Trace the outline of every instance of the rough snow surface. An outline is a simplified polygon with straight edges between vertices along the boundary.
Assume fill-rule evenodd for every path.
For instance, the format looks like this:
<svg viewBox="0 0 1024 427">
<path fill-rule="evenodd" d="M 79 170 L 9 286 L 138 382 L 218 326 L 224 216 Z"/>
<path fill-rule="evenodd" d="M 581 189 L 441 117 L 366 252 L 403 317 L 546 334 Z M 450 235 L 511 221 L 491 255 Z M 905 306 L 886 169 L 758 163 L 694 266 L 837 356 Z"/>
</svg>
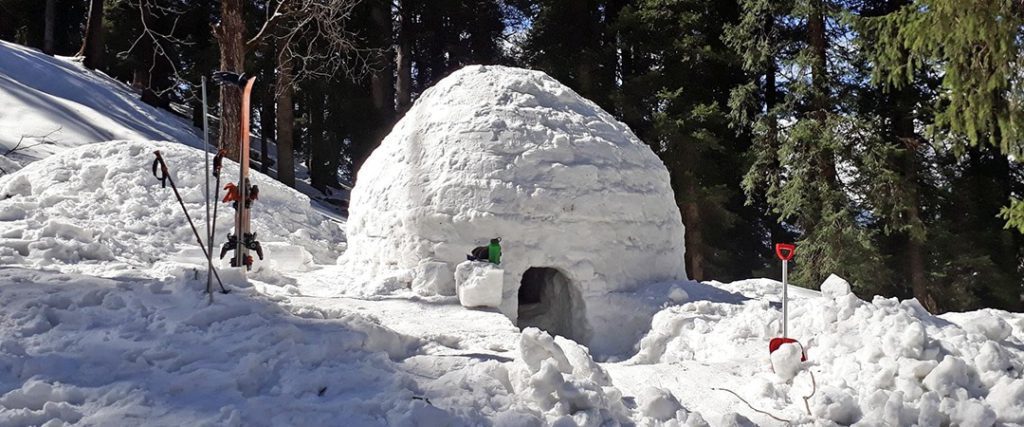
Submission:
<svg viewBox="0 0 1024 427">
<path fill-rule="evenodd" d="M 915 300 L 901 301 L 877 297 L 868 303 L 845 291 L 845 281 L 833 276 L 822 286 L 824 294 L 803 293 L 790 301 L 790 336 L 803 343 L 809 361 L 801 364 L 799 346 L 784 345 L 769 357 L 767 342 L 781 332 L 781 312 L 772 299 L 757 297 L 753 287 L 740 283 L 722 286 L 747 292 L 751 299 L 738 304 L 697 301 L 664 310 L 655 315 L 651 332 L 640 342 L 638 354 L 626 364 L 712 364 L 736 373 L 734 366 L 753 364 L 752 377 L 735 389 L 756 407 L 767 408 L 786 419 L 802 422 L 821 420 L 842 424 L 863 423 L 867 425 L 965 425 L 991 425 L 996 421 L 1019 420 L 1024 407 L 1024 400 L 1009 398 L 1024 392 L 1020 383 L 1024 366 L 1024 348 L 1019 331 L 1023 325 L 1020 315 L 992 310 L 936 317 L 928 314 Z M 779 291 L 766 287 L 761 295 L 774 297 Z M 809 396 L 810 415 L 804 409 L 804 396 Z M 729 374 L 718 380 L 725 384 L 731 382 Z M 768 367 L 774 365 L 775 375 Z"/>
<path fill-rule="evenodd" d="M 531 267 L 548 267 L 561 271 L 584 300 L 616 290 L 631 290 L 650 283 L 685 278 L 683 228 L 666 169 L 662 161 L 621 122 L 542 72 L 495 66 L 469 66 L 454 73 L 425 92 L 361 168 L 352 196 L 348 229 L 350 249 L 342 260 L 355 281 L 367 283 L 398 270 L 412 271 L 423 261 L 448 263 L 452 269 L 474 248 L 502 236 L 504 280 L 501 311 L 515 320 L 517 313 L 517 291 L 524 272 Z M 593 324 L 577 328 L 600 330 L 611 325 L 587 310 L 586 320 Z M 605 345 L 602 334 L 594 334 L 592 345 L 604 352 L 626 349 Z M 339 291 L 355 295 L 366 294 L 367 286 L 354 285 Z"/>
<path fill-rule="evenodd" d="M 82 272 L 140 268 L 171 258 L 204 266 L 205 260 L 171 187 L 164 188 L 150 172 L 155 150 L 161 150 L 174 181 L 200 233 L 205 235 L 204 170 L 204 152 L 174 143 L 114 141 L 65 150 L 0 179 L 0 260 L 43 268 Z M 313 211 L 308 198 L 257 172 L 252 172 L 252 182 L 261 188 L 260 197 L 252 209 L 253 228 L 267 248 L 266 253 L 277 271 L 307 269 L 313 260 L 325 264 L 340 254 L 336 243 L 345 239 L 340 225 Z M 233 226 L 233 208 L 223 202 L 218 210 L 216 239 L 221 243 Z M 223 174 L 225 181 L 239 172 L 235 163 L 226 162 Z M 262 263 L 257 260 L 255 266 L 258 275 Z M 219 244 L 213 253 L 220 254 Z"/>
</svg>

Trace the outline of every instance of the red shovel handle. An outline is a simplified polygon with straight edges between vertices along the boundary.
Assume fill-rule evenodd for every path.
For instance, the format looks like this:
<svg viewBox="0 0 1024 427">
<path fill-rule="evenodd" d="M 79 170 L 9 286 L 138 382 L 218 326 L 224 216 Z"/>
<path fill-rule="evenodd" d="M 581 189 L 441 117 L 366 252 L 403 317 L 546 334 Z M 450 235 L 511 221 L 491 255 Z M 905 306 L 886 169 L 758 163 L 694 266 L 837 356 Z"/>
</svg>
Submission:
<svg viewBox="0 0 1024 427">
<path fill-rule="evenodd" d="M 775 251 L 777 256 L 780 260 L 787 261 L 791 260 L 794 255 L 796 247 L 792 244 L 782 243 L 778 243 L 775 247 Z"/>
</svg>

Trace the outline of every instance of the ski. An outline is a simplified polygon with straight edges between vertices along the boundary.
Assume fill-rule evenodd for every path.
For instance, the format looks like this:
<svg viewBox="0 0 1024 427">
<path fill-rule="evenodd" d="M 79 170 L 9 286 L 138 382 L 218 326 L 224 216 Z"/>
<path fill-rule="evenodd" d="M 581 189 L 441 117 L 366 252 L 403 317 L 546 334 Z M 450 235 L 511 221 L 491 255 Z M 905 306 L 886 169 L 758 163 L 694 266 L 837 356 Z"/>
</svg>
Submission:
<svg viewBox="0 0 1024 427">
<path fill-rule="evenodd" d="M 220 71 L 215 73 L 214 79 L 223 84 L 232 84 L 239 87 L 242 91 L 241 108 L 241 132 L 239 144 L 239 177 L 238 184 L 228 183 L 224 188 L 227 192 L 222 202 L 232 202 L 235 209 L 235 223 L 234 234 L 227 235 L 227 241 L 221 249 L 221 259 L 229 252 L 233 251 L 233 256 L 230 261 L 231 267 L 244 267 L 243 274 L 252 268 L 253 258 L 249 251 L 255 251 L 260 260 L 264 259 L 260 243 L 256 239 L 256 233 L 251 230 L 251 208 L 252 202 L 258 199 L 259 190 L 257 186 L 251 184 L 249 176 L 249 162 L 250 158 L 249 141 L 250 97 L 252 88 L 255 82 L 255 77 L 248 77 L 242 74 Z"/>
</svg>

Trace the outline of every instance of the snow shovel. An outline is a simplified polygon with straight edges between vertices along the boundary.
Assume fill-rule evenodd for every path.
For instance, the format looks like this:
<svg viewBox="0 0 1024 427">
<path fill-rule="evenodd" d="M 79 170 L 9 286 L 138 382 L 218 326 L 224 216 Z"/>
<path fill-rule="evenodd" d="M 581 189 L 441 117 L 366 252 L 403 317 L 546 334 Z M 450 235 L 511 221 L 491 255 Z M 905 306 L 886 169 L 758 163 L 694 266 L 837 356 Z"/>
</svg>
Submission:
<svg viewBox="0 0 1024 427">
<path fill-rule="evenodd" d="M 782 303 L 783 311 L 783 330 L 782 337 L 772 338 L 769 343 L 769 354 L 773 353 L 784 344 L 791 343 L 797 344 L 801 350 L 801 362 L 806 361 L 806 355 L 803 350 L 803 346 L 796 340 L 788 337 L 788 262 L 793 258 L 795 251 L 795 244 L 778 243 L 775 247 L 775 251 L 777 256 L 782 262 L 783 267 L 782 271 L 783 293 Z"/>
</svg>

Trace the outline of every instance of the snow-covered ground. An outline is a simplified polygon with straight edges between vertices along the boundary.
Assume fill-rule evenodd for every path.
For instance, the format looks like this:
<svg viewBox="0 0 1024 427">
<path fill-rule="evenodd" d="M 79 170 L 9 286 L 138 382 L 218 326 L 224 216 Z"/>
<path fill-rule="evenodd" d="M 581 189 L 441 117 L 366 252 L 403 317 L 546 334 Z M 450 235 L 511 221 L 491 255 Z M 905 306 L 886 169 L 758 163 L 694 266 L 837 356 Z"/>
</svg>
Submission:
<svg viewBox="0 0 1024 427">
<path fill-rule="evenodd" d="M 335 292 L 350 280 L 334 261 L 345 249 L 343 223 L 325 216 L 309 198 L 256 173 L 253 179 L 263 190 L 253 212 L 254 227 L 267 248 L 267 260 L 257 263 L 247 283 L 223 264 L 216 262 L 230 294 L 215 294 L 213 304 L 207 304 L 204 260 L 170 188 L 163 188 L 149 172 L 154 150 L 161 150 L 190 212 L 202 228 L 203 152 L 177 142 L 149 142 L 178 137 L 140 132 L 157 126 L 145 113 L 115 125 L 118 114 L 100 106 L 86 111 L 110 118 L 87 121 L 118 141 L 68 140 L 64 148 L 17 158 L 20 168 L 0 177 L 0 425 L 428 425 L 778 425 L 793 424 L 928 425 L 1024 425 L 1024 315 L 991 310 L 931 316 L 912 300 L 858 299 L 840 279 L 832 278 L 817 291 L 791 289 L 790 335 L 803 343 L 808 361 L 801 363 L 799 348 L 784 346 L 770 359 L 767 340 L 781 335 L 780 283 L 763 279 L 726 283 L 669 282 L 646 287 L 642 292 L 609 294 L 604 315 L 622 315 L 623 329 L 598 333 L 621 334 L 651 316 L 633 353 L 592 355 L 580 344 L 533 329 L 521 331 L 499 311 L 463 309 L 455 296 L 418 296 L 398 277 L 376 278 L 392 287 L 385 295 L 354 297 Z M 67 67 L 67 81 L 47 84 L 55 87 L 98 76 L 26 49 L 4 45 L 0 58 L 0 142 L 8 144 L 21 136 L 56 127 L 75 129 L 65 114 L 45 115 L 54 105 L 35 106 L 13 95 L 41 85 L 25 67 Z M 222 205 L 218 215 L 218 245 L 229 227 L 231 209 Z M 123 89 L 108 81 L 111 93 L 95 95 L 113 101 Z M 184 123 L 166 128 L 168 132 L 191 132 Z M 137 136 L 119 129 L 131 125 Z"/>
</svg>

